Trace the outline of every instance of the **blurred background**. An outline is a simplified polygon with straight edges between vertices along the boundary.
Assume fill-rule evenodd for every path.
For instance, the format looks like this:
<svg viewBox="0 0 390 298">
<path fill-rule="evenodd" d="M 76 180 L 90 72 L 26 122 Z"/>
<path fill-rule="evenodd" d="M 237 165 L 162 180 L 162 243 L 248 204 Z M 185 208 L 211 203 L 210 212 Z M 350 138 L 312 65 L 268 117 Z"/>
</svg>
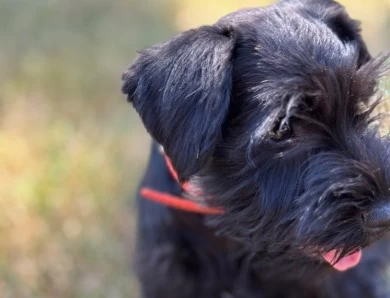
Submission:
<svg viewBox="0 0 390 298">
<path fill-rule="evenodd" d="M 176 32 L 196 26 L 213 22 L 219 17 L 238 8 L 270 4 L 274 1 L 225 0 L 221 1 L 189 0 L 0 0 L 0 298 L 49 297 L 64 298 L 113 297 L 137 297 L 137 287 L 130 269 L 130 259 L 133 246 L 134 216 L 134 194 L 137 182 L 143 172 L 148 152 L 149 139 L 137 116 L 120 92 L 120 75 L 136 54 L 136 50 L 168 39 Z M 373 54 L 390 50 L 390 0 L 373 0 L 369 1 L 343 0 L 350 14 L 363 22 L 363 33 Z M 390 91 L 390 82 L 383 81 L 382 89 Z"/>
</svg>

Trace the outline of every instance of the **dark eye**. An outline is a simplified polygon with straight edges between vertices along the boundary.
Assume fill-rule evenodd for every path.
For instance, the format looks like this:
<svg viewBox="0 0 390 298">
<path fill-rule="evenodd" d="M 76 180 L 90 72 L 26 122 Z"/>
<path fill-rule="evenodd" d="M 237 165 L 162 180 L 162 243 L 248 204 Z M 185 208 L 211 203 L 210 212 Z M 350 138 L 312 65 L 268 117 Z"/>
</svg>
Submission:
<svg viewBox="0 0 390 298">
<path fill-rule="evenodd" d="M 284 118 L 280 120 L 282 121 L 278 121 L 278 123 L 275 127 L 270 133 L 270 139 L 274 140 L 275 141 L 281 141 L 285 139 L 286 138 L 291 137 L 292 133 L 292 130 L 290 125 L 287 119 L 285 118 Z"/>
</svg>

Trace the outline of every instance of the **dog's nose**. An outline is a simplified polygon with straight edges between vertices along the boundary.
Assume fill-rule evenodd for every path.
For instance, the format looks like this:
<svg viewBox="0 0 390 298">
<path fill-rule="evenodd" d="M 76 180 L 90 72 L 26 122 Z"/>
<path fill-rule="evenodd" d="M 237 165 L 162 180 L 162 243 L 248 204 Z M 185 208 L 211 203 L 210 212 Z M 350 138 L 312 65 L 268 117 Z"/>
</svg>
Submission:
<svg viewBox="0 0 390 298">
<path fill-rule="evenodd" d="M 369 228 L 372 232 L 377 233 L 381 233 L 389 229 L 390 229 L 390 201 L 389 203 L 381 202 L 382 203 L 377 203 L 373 206 L 370 209 L 364 216 L 363 215 L 367 228 Z"/>
</svg>

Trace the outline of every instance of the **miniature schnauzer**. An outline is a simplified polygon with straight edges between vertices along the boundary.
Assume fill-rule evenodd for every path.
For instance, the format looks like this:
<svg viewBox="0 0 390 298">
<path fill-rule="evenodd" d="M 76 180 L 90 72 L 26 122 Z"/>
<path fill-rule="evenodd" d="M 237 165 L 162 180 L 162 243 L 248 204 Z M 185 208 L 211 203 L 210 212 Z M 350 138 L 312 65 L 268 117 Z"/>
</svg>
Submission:
<svg viewBox="0 0 390 298">
<path fill-rule="evenodd" d="M 293 298 L 369 298 L 390 297 L 390 188 L 390 138 L 380 136 L 373 112 L 380 99 L 377 95 L 378 80 L 386 71 L 387 59 L 385 55 L 374 58 L 370 55 L 360 33 L 359 23 L 349 17 L 343 6 L 332 0 L 285 0 L 269 7 L 240 10 L 224 17 L 215 24 L 184 32 L 167 42 L 144 50 L 123 75 L 123 91 L 139 114 L 153 141 L 149 164 L 138 195 L 138 229 L 136 265 L 143 298 L 213 298 L 220 297 Z"/>
</svg>

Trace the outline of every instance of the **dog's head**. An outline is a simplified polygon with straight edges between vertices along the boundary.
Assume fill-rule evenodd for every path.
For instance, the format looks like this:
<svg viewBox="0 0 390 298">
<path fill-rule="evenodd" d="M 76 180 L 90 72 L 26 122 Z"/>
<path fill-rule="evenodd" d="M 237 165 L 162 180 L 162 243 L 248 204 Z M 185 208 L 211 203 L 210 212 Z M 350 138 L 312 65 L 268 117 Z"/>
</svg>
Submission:
<svg viewBox="0 0 390 298">
<path fill-rule="evenodd" d="M 385 58 L 371 58 L 361 37 L 358 23 L 350 19 L 342 6 L 331 0 L 287 0 L 266 8 L 242 10 L 222 18 L 218 23 L 182 33 L 168 42 L 143 51 L 123 76 L 123 90 L 140 115 L 147 129 L 154 139 L 164 147 L 182 181 L 189 180 L 200 186 L 209 203 L 225 207 L 226 213 L 211 220 L 219 232 L 239 240 L 255 253 L 274 254 L 276 260 L 301 259 L 317 265 L 332 263 L 336 269 L 345 270 L 358 262 L 363 248 L 379 239 L 390 226 L 390 148 L 388 141 L 380 137 L 372 124 L 371 114 L 377 101 L 373 98 Z"/>
</svg>

